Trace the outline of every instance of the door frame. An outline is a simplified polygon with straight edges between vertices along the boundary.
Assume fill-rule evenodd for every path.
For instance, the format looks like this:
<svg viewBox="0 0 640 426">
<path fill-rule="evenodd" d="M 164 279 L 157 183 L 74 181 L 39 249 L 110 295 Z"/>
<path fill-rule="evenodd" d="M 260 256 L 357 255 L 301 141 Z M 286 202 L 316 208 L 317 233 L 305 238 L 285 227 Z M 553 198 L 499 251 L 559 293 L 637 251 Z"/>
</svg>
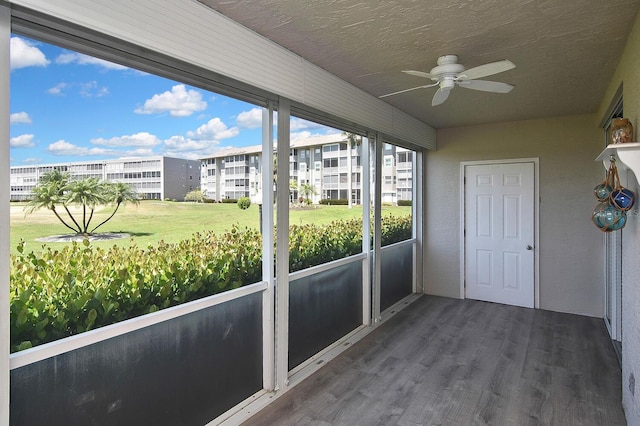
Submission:
<svg viewBox="0 0 640 426">
<path fill-rule="evenodd" d="M 539 158 L 534 158 L 505 159 L 495 160 L 489 160 L 467 161 L 460 162 L 460 205 L 459 220 L 460 228 L 459 232 L 460 244 L 460 278 L 459 299 L 465 299 L 466 260 L 465 215 L 465 179 L 467 166 L 489 165 L 502 164 L 527 163 L 533 163 L 534 167 L 534 201 L 533 205 L 534 209 L 534 308 L 539 310 L 540 306 L 539 258 L 540 260 L 539 251 L 540 246 L 539 241 L 539 206 L 540 202 L 539 187 Z"/>
</svg>

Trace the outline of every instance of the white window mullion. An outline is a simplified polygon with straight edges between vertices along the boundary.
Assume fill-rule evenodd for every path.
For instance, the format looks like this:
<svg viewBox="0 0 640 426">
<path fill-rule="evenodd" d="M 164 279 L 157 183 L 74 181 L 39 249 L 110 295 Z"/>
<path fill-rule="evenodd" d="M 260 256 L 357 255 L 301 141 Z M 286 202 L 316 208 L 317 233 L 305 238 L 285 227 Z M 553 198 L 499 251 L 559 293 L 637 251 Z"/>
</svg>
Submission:
<svg viewBox="0 0 640 426">
<path fill-rule="evenodd" d="M 3 178 L 0 187 L 0 201 L 5 207 L 0 209 L 0 261 L 0 424 L 9 425 L 9 364 L 10 340 L 9 295 L 10 287 L 9 278 L 9 255 L 10 249 L 9 245 L 10 229 L 9 214 L 10 184 L 9 180 L 10 176 L 9 124 L 10 108 L 10 69 L 9 52 L 11 29 L 11 15 L 10 8 L 4 4 L 0 4 L 0 142 L 0 174 Z"/>
<path fill-rule="evenodd" d="M 379 323 L 381 319 L 381 302 L 380 298 L 381 294 L 381 218 L 382 192 L 381 188 L 382 184 L 382 159 L 383 145 L 381 133 L 377 132 L 375 142 L 375 166 L 374 170 L 375 174 L 374 207 L 374 264 L 373 297 L 373 313 L 374 325 Z"/>
<path fill-rule="evenodd" d="M 287 99 L 280 99 L 278 105 L 277 152 L 276 211 L 277 230 L 276 239 L 276 387 L 283 390 L 288 386 L 288 357 L 289 303 L 289 180 L 290 118 L 290 104 Z"/>
<path fill-rule="evenodd" d="M 362 252 L 367 255 L 363 261 L 363 271 L 362 275 L 363 281 L 363 325 L 370 325 L 372 316 L 371 279 L 370 273 L 371 269 L 372 254 L 371 249 L 371 221 L 370 214 L 371 208 L 370 203 L 371 199 L 370 184 L 370 164 L 369 139 L 363 136 L 361 146 L 361 187 L 360 191 L 361 197 L 363 225 Z"/>
</svg>

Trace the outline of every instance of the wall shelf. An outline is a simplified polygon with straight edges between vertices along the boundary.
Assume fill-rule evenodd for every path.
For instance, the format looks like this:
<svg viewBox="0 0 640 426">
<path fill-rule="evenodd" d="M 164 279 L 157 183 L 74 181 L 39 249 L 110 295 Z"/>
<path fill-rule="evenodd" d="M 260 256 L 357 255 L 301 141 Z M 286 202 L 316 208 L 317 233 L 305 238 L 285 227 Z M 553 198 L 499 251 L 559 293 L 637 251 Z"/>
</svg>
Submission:
<svg viewBox="0 0 640 426">
<path fill-rule="evenodd" d="M 602 161 L 606 170 L 608 169 L 611 157 L 616 158 L 616 164 L 619 169 L 630 169 L 636 176 L 640 178 L 640 143 L 636 142 L 631 143 L 609 144 L 596 159 L 596 161 Z"/>
</svg>

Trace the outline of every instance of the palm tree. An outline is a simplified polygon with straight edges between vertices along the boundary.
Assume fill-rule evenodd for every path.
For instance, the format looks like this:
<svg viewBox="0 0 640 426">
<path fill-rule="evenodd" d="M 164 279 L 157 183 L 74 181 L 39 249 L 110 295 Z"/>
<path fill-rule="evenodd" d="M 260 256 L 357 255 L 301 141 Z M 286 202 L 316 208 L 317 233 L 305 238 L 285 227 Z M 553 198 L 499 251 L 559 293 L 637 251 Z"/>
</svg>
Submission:
<svg viewBox="0 0 640 426">
<path fill-rule="evenodd" d="M 295 201 L 297 200 L 298 192 L 298 181 L 292 178 L 289 182 L 289 186 L 291 201 Z"/>
<path fill-rule="evenodd" d="M 62 198 L 60 189 L 56 185 L 49 182 L 49 184 L 40 184 L 33 189 L 33 197 L 29 202 L 25 214 L 29 214 L 36 210 L 43 208 L 51 210 L 62 224 L 66 227 L 75 232 L 80 230 L 71 226 L 60 216 L 56 209 L 56 204 L 62 204 Z"/>
<path fill-rule="evenodd" d="M 311 201 L 310 198 L 311 195 L 316 195 L 317 193 L 315 186 L 309 183 L 303 183 L 300 187 L 300 192 L 302 196 L 309 205 Z"/>
<path fill-rule="evenodd" d="M 71 180 L 71 176 L 69 172 L 63 172 L 57 168 L 52 171 L 45 174 L 40 178 L 40 182 L 38 186 L 44 185 L 49 186 L 52 193 L 57 193 L 58 200 L 55 204 L 61 204 L 69 217 L 75 226 L 74 231 L 81 234 L 81 227 L 71 213 L 66 204 L 65 199 L 65 195 L 68 191 Z M 56 214 L 56 215 L 66 226 L 66 223 Z"/>
<path fill-rule="evenodd" d="M 55 170 L 41 177 L 40 183 L 33 189 L 33 198 L 29 203 L 26 210 L 26 215 L 40 208 L 46 208 L 52 211 L 64 226 L 78 234 L 88 235 L 111 219 L 118 210 L 121 204 L 128 202 L 140 203 L 137 194 L 133 188 L 127 184 L 102 182 L 95 178 L 86 178 L 72 181 L 70 174 Z M 109 217 L 96 226 L 89 233 L 89 227 L 95 211 L 96 205 L 115 204 L 115 209 Z M 68 207 L 69 203 L 82 207 L 82 225 L 75 219 Z M 59 204 L 63 206 L 74 225 L 69 224 L 61 217 L 56 209 Z"/>
<path fill-rule="evenodd" d="M 110 220 L 117 212 L 121 204 L 129 202 L 139 205 L 139 199 L 136 190 L 129 185 L 121 182 L 113 183 L 107 184 L 107 192 L 108 202 L 115 203 L 116 207 L 110 216 L 91 230 L 91 234 L 98 228 Z"/>
<path fill-rule="evenodd" d="M 352 149 L 356 148 L 361 142 L 361 136 L 350 132 L 343 132 L 343 136 L 347 139 L 347 168 L 348 178 L 347 182 L 348 190 L 348 205 L 350 209 L 352 206 L 352 185 Z"/>
<path fill-rule="evenodd" d="M 95 206 L 99 204 L 105 204 L 107 200 L 105 188 L 103 184 L 96 178 L 88 178 L 74 181 L 69 185 L 69 189 L 65 198 L 65 204 L 74 204 L 82 207 L 82 234 L 88 235 L 88 228 L 93 216 L 95 210 Z M 87 207 L 89 207 L 89 216 L 87 219 Z"/>
</svg>

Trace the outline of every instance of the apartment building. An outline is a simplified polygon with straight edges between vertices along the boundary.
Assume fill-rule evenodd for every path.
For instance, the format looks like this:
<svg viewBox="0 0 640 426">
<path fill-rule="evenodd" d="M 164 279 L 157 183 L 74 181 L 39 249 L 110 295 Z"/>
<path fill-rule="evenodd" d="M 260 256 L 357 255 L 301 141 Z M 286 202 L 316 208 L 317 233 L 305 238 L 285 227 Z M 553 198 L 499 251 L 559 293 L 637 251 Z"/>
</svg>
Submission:
<svg viewBox="0 0 640 426">
<path fill-rule="evenodd" d="M 334 200 L 351 198 L 351 204 L 360 204 L 362 199 L 362 147 L 360 143 L 351 144 L 343 134 L 331 134 L 292 141 L 290 146 L 289 167 L 291 186 L 289 200 L 293 202 L 305 194 L 313 203 L 317 203 L 322 199 Z M 243 197 L 257 199 L 263 188 L 260 163 L 262 156 L 261 145 L 227 149 L 202 159 L 201 170 L 201 188 L 205 197 L 218 201 Z M 400 200 L 412 200 L 413 152 L 409 150 L 389 144 L 384 144 L 382 178 L 383 202 L 395 204 Z M 306 192 L 304 188 L 311 188 L 311 193 Z"/>
<path fill-rule="evenodd" d="M 131 185 L 143 199 L 169 199 L 182 200 L 186 193 L 200 187 L 199 161 L 181 159 L 163 156 L 155 156 L 142 158 L 127 158 L 111 160 L 101 160 L 78 162 L 71 162 L 25 166 L 15 166 L 10 168 L 10 200 L 27 200 L 31 198 L 33 189 L 38 183 L 43 175 L 54 170 L 58 170 L 70 173 L 74 179 L 93 178 L 113 182 L 123 182 Z"/>
</svg>

